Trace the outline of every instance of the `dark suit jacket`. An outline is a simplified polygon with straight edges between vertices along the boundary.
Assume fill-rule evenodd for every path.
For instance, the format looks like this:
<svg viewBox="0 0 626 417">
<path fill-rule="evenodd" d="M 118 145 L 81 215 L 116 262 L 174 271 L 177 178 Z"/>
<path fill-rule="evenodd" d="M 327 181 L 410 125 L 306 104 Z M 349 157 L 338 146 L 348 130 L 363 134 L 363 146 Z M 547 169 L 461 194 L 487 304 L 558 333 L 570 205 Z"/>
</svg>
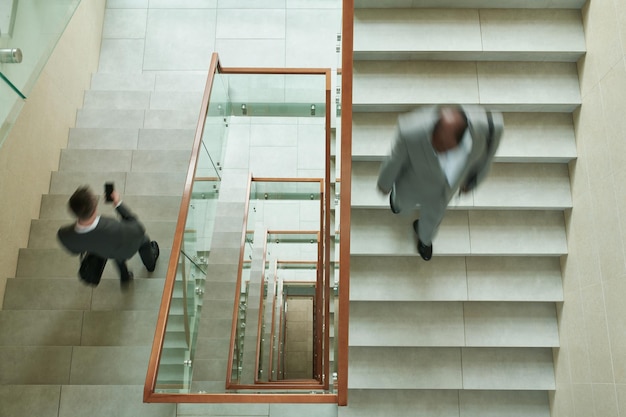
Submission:
<svg viewBox="0 0 626 417">
<path fill-rule="evenodd" d="M 120 204 L 116 209 L 122 220 L 109 217 L 101 216 L 98 224 L 94 230 L 86 233 L 76 233 L 75 224 L 67 225 L 59 229 L 57 236 L 61 244 L 72 253 L 77 254 L 84 252 L 90 252 L 105 258 L 120 260 L 125 260 L 131 258 L 145 241 L 145 228 L 137 219 L 124 205 Z"/>
</svg>

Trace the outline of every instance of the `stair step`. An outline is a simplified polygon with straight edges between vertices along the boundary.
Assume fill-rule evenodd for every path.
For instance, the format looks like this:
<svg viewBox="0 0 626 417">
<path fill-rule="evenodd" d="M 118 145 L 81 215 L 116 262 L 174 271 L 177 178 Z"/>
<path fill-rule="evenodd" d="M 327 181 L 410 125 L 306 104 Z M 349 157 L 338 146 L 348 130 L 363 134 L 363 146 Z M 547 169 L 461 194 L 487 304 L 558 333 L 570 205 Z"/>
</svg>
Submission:
<svg viewBox="0 0 626 417">
<path fill-rule="evenodd" d="M 358 61 L 354 63 L 353 100 L 353 108 L 355 112 L 388 111 L 406 111 L 422 104 L 455 102 L 460 103 L 478 103 L 502 111 L 539 111 L 572 112 L 580 105 L 581 101 L 576 63 L 546 62 L 482 62 L 418 61 Z"/>
<path fill-rule="evenodd" d="M 550 411 L 548 393 L 539 391 L 520 391 L 442 390 L 369 390 L 350 390 L 348 394 L 350 400 L 348 406 L 339 408 L 338 417 L 372 417 L 390 414 L 396 417 L 468 416 L 495 417 L 550 417 Z"/>
<path fill-rule="evenodd" d="M 207 71 L 165 71 L 163 72 L 145 72 L 140 74 L 120 73 L 111 73 L 101 72 L 92 74 L 91 90 L 107 91 L 147 91 L 192 92 L 203 92 L 204 90 L 207 78 Z"/>
<path fill-rule="evenodd" d="M 350 305 L 350 346 L 413 346 L 426 347 L 430 346 L 453 347 L 457 346 L 486 347 L 559 347 L 556 311 L 554 303 L 434 302 L 374 302 L 352 301 Z"/>
<path fill-rule="evenodd" d="M 120 150 L 124 149 L 131 150 L 137 149 L 152 150 L 184 150 L 189 151 L 192 147 L 195 131 L 192 129 L 154 129 L 132 128 L 70 128 L 68 148 L 73 149 L 105 149 Z"/>
<path fill-rule="evenodd" d="M 123 195 L 123 201 L 139 218 L 143 222 L 170 221 L 176 221 L 178 217 L 181 201 L 180 196 L 149 196 Z M 70 213 L 67 206 L 71 194 L 45 194 L 42 197 L 39 219 L 44 220 L 63 220 L 70 223 L 74 218 Z M 111 205 L 106 203 L 100 199 L 98 208 L 101 213 L 107 213 L 112 210 Z M 102 184 L 98 189 L 102 188 Z"/>
<path fill-rule="evenodd" d="M 45 311 L 37 310 L 12 310 L 6 309 L 0 311 L 0 346 L 72 346 L 81 344 L 81 331 L 83 327 L 83 311 L 63 311 L 49 310 Z"/>
<path fill-rule="evenodd" d="M 470 193 L 453 199 L 450 204 L 450 209 L 514 209 L 561 210 L 572 207 L 568 166 L 564 164 L 535 164 L 494 163 L 491 168 L 489 175 L 477 188 Z M 381 162 L 354 161 L 352 165 L 352 185 L 353 195 L 351 203 L 353 207 L 389 209 L 389 196 L 380 194 L 376 185 Z"/>
<path fill-rule="evenodd" d="M 0 385 L 12 384 L 33 385 L 65 385 L 70 383 L 70 373 L 72 357 L 76 347 L 70 346 L 0 346 Z M 87 364 L 88 369 L 91 366 Z"/>
<path fill-rule="evenodd" d="M 366 347 L 350 346 L 349 351 L 349 370 L 350 376 L 348 383 L 350 389 L 453 389 L 476 390 L 555 390 L 555 384 L 551 348 L 469 348 L 415 347 Z"/>
<path fill-rule="evenodd" d="M 374 9 L 355 9 L 354 36 L 354 60 L 437 60 L 562 61 L 576 62 L 585 52 L 585 43 L 580 10 L 566 9 L 557 10 L 541 9 L 490 9 L 486 10 L 448 9 Z"/>
<path fill-rule="evenodd" d="M 186 150 L 103 150 L 81 149 L 62 149 L 58 171 L 79 172 L 84 171 L 107 172 L 187 172 L 189 165 L 190 151 Z"/>
<path fill-rule="evenodd" d="M 354 5 L 355 9 L 366 8 L 406 8 L 410 7 L 415 8 L 467 8 L 471 9 L 476 8 L 510 8 L 514 9 L 519 8 L 524 9 L 531 8 L 580 9 L 585 4 L 585 0 L 558 0 L 554 1 L 538 0 L 527 0 L 523 2 L 504 2 L 497 0 L 387 0 L 383 3 L 378 0 L 355 0 Z"/>
<path fill-rule="evenodd" d="M 78 255 L 72 255 L 59 245 L 57 248 L 20 248 L 19 253 L 16 277 L 77 277 L 77 273 L 79 265 L 79 259 Z M 128 269 L 134 272 L 135 278 L 141 278 L 164 277 L 167 271 L 169 259 L 171 251 L 171 240 L 169 241 L 162 241 L 160 245 L 160 255 L 154 272 L 150 273 L 144 267 L 138 254 L 136 254 L 130 259 L 127 262 Z M 114 261 L 108 261 L 105 267 L 102 278 L 120 278 Z"/>
<path fill-rule="evenodd" d="M 510 113 L 503 113 L 505 127 L 501 142 L 494 159 L 497 162 L 545 162 L 566 163 L 576 158 L 576 150 L 573 123 L 571 114 L 565 113 Z M 385 113 L 354 113 L 353 118 L 353 160 L 374 160 L 379 161 L 386 157 L 390 151 L 395 132 L 398 113 L 393 112 Z"/>
<path fill-rule="evenodd" d="M 156 310 L 146 310 L 130 311 L 86 311 L 84 314 L 84 321 L 81 342 L 76 345 L 89 346 L 152 346 L 156 324 L 158 314 Z"/>
<path fill-rule="evenodd" d="M 87 185 L 91 186 L 93 190 L 100 190 L 105 182 L 113 181 L 117 190 L 123 195 L 154 196 L 182 196 L 186 176 L 187 172 L 103 172 L 81 171 L 63 172 L 65 171 L 53 171 L 51 177 L 50 194 L 67 194 L 71 195 L 79 185 Z"/>
<path fill-rule="evenodd" d="M 421 258 L 413 256 L 369 256 L 351 256 L 351 280 L 350 295 L 351 301 L 536 301 L 563 301 L 560 264 L 559 257 L 434 257 L 430 262 L 424 262 Z"/>
<path fill-rule="evenodd" d="M 76 127 L 81 128 L 150 128 L 195 129 L 198 123 L 199 109 L 187 110 L 168 110 L 158 109 L 154 110 L 132 109 L 104 109 L 84 108 L 77 111 Z"/>
<path fill-rule="evenodd" d="M 109 91 L 87 90 L 84 95 L 83 105 L 83 109 L 99 109 L 103 110 L 114 109 L 123 109 L 128 110 L 147 109 L 150 107 L 151 91 Z"/>
<path fill-rule="evenodd" d="M 77 278 L 26 277 L 8 279 L 3 306 L 4 310 L 89 310 L 95 311 L 110 310 L 120 311 L 135 310 L 144 310 L 157 311 L 163 290 L 164 278 L 155 278 L 145 279 L 136 277 L 128 291 L 121 291 L 118 279 L 103 278 L 98 287 L 94 288 L 86 286 L 79 282 Z"/>
<path fill-rule="evenodd" d="M 150 356 L 151 346 L 79 346 L 73 348 L 70 378 L 70 384 L 75 385 L 139 385 L 144 383 L 148 362 L 146 358 Z"/>
<path fill-rule="evenodd" d="M 567 254 L 567 249 L 563 213 L 558 211 L 528 211 L 524 210 L 510 211 L 489 210 L 485 211 L 473 211 L 448 210 L 440 226 L 438 233 L 433 242 L 433 255 L 502 255 L 553 256 Z M 352 209 L 351 217 L 351 255 L 411 255 L 418 256 L 412 222 L 418 216 L 401 215 L 393 215 L 390 210 L 366 209 Z"/>
</svg>

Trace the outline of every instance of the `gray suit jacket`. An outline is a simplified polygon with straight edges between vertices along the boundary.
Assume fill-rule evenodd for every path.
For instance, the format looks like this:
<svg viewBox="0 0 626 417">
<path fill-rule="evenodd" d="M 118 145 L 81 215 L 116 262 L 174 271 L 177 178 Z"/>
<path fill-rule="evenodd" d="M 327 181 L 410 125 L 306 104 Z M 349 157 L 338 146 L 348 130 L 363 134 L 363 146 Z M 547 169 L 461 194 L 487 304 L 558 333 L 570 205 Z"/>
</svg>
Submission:
<svg viewBox="0 0 626 417">
<path fill-rule="evenodd" d="M 67 225 L 59 229 L 57 235 L 60 242 L 66 249 L 75 254 L 79 254 L 83 252 L 90 252 L 104 258 L 123 260 L 131 258 L 145 241 L 145 228 L 122 203 L 116 209 L 122 218 L 121 221 L 111 217 L 101 216 L 98 224 L 94 230 L 86 233 L 76 233 L 75 224 Z"/>
<path fill-rule="evenodd" d="M 489 128 L 486 110 L 479 106 L 462 106 L 468 120 L 468 126 L 472 139 L 472 149 L 458 179 L 455 184 L 449 185 L 441 168 L 431 142 L 432 133 L 439 116 L 437 107 L 422 108 L 400 116 L 398 120 L 397 132 L 391 155 L 382 164 L 378 180 L 379 188 L 388 192 L 394 183 L 396 187 L 396 200 L 401 209 L 407 209 L 418 204 L 435 209 L 445 208 L 456 191 L 460 186 L 468 184 L 475 175 L 474 186 L 482 181 L 488 172 L 493 157 L 498 147 L 503 130 L 503 121 L 501 113 L 492 112 L 493 128 L 492 143 L 488 150 L 487 143 Z"/>
</svg>

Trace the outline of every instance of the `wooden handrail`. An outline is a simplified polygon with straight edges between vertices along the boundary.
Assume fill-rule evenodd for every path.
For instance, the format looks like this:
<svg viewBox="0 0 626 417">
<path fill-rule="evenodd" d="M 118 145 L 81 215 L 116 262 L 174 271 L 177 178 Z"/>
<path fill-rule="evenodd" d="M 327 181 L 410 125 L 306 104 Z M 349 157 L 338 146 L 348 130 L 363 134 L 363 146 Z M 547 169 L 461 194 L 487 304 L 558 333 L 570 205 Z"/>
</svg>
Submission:
<svg viewBox="0 0 626 417">
<path fill-rule="evenodd" d="M 353 66 L 354 7 L 354 0 L 342 0 L 342 65 L 341 72 L 342 76 L 341 99 L 341 176 L 342 182 L 340 204 L 340 232 L 341 230 L 339 283 L 338 353 L 338 402 L 340 406 L 348 404 L 348 350 L 349 314 L 350 264 L 351 185 L 352 130 Z"/>
<path fill-rule="evenodd" d="M 209 100 L 216 72 L 219 65 L 218 53 L 212 53 L 210 65 L 195 133 L 189 165 L 184 186 L 183 193 L 166 276 L 155 332 L 144 388 L 144 401 L 151 400 L 155 390 L 167 323 L 171 304 L 179 258 L 184 238 L 184 233 L 198 159 L 206 120 L 204 116 L 208 111 Z"/>
<path fill-rule="evenodd" d="M 217 53 L 213 53 L 198 120 L 188 169 L 183 191 L 178 219 L 161 302 L 144 389 L 144 401 L 163 403 L 175 402 L 184 403 L 204 403 L 234 402 L 245 403 L 260 402 L 283 403 L 303 402 L 312 403 L 337 403 L 338 394 L 322 393 L 291 393 L 287 395 L 279 393 L 223 393 L 201 394 L 177 394 L 155 393 L 158 372 L 167 322 L 171 306 L 171 302 L 183 238 L 200 149 L 204 132 L 206 116 L 208 112 L 209 100 L 215 77 L 218 72 L 225 74 L 249 74 L 326 75 L 326 141 L 328 150 L 330 141 L 330 110 L 331 106 L 330 95 L 331 83 L 330 70 L 313 68 L 299 69 L 273 68 L 222 68 Z M 316 390 L 324 389 L 317 381 L 310 385 L 306 380 L 298 383 L 269 385 L 269 388 L 280 390 L 305 390 L 309 389 Z M 330 217 L 330 181 L 327 181 L 323 203 L 327 209 L 327 221 Z M 235 308 L 238 308 L 240 291 L 241 267 L 238 273 L 239 286 L 236 287 Z M 242 234 L 240 266 L 244 264 L 243 256 L 246 236 L 244 231 Z M 329 249 L 329 239 L 323 237 L 325 254 Z M 309 181 L 320 181 L 318 179 L 299 178 L 293 181 L 305 182 Z M 233 362 L 233 350 L 229 349 L 229 364 Z M 226 385 L 227 390 L 231 378 L 230 365 Z M 330 180 L 330 171 L 327 167 L 325 177 Z M 330 267 L 330 259 L 325 266 L 327 272 Z M 232 319 L 236 322 L 236 310 L 234 310 Z M 198 180 L 215 180 L 212 178 L 206 177 Z M 346 135 L 342 134 L 342 146 Z M 342 162 L 342 174 L 346 172 Z M 342 225 L 343 223 L 343 213 L 349 210 L 342 210 Z M 345 154 L 342 150 L 342 161 Z M 246 221 L 248 209 L 246 205 Z M 347 231 L 344 236 L 350 236 Z M 341 275 L 347 277 L 347 273 Z M 347 362 L 345 368 L 347 373 Z"/>
</svg>

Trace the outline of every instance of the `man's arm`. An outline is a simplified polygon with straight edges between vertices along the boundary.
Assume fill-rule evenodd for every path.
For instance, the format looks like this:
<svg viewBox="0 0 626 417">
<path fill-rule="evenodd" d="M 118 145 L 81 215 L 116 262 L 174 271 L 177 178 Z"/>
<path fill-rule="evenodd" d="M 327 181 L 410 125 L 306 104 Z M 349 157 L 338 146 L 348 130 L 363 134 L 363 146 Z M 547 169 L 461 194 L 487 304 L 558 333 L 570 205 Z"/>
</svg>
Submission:
<svg viewBox="0 0 626 417">
<path fill-rule="evenodd" d="M 396 135 L 391 153 L 391 155 L 387 157 L 381 166 L 377 183 L 378 189 L 384 194 L 388 194 L 391 190 L 392 186 L 396 180 L 404 166 L 408 160 L 408 152 L 404 141 L 401 137 L 398 129 Z"/>
<path fill-rule="evenodd" d="M 121 197 L 115 189 L 111 194 L 113 204 L 116 210 L 123 220 L 137 220 L 136 216 L 125 206 L 122 203 Z"/>
</svg>

